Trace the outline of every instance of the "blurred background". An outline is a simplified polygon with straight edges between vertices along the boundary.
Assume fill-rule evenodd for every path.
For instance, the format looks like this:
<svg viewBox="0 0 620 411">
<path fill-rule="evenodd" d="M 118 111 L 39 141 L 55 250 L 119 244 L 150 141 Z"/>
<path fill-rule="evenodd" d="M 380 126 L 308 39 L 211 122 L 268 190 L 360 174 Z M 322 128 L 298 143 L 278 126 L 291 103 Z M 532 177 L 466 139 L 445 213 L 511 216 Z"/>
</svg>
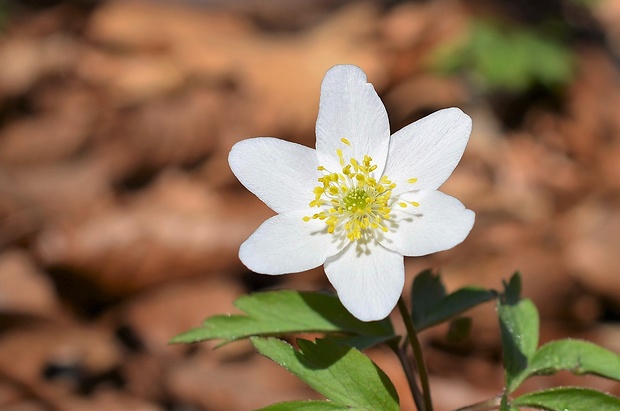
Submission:
<svg viewBox="0 0 620 411">
<path fill-rule="evenodd" d="M 214 351 L 209 343 L 189 347 L 166 345 L 169 338 L 198 324 L 211 314 L 234 312 L 232 301 L 245 292 L 275 288 L 328 289 L 322 269 L 276 278 L 250 273 L 237 259 L 238 246 L 272 212 L 239 184 L 227 166 L 227 155 L 234 142 L 253 136 L 273 136 L 313 146 L 320 82 L 327 68 L 349 62 L 363 68 L 386 104 L 393 131 L 440 108 L 457 106 L 473 117 L 473 133 L 462 162 L 442 190 L 457 197 L 478 216 L 468 240 L 453 250 L 406 261 L 408 286 L 414 274 L 429 266 L 442 272 L 449 290 L 471 283 L 496 288 L 517 269 L 524 276 L 524 294 L 538 305 L 542 319 L 542 341 L 569 336 L 588 339 L 620 353 L 620 2 L 613 0 L 506 0 L 366 1 L 320 0 L 67 1 L 0 1 L 0 409 L 7 411 L 140 410 L 201 411 L 249 410 L 279 401 L 317 397 L 307 387 L 239 341 Z M 422 334 L 437 411 L 448 411 L 498 394 L 502 387 L 500 339 L 493 303 L 474 310 L 472 336 L 456 344 L 446 338 L 446 328 L 438 327 Z M 392 378 L 400 391 L 403 410 L 414 409 L 397 359 L 388 350 L 374 349 L 368 353 Z M 523 389 L 537 389 L 559 384 L 584 384 L 620 395 L 619 385 L 595 378 L 561 375 L 528 381 Z"/>
</svg>

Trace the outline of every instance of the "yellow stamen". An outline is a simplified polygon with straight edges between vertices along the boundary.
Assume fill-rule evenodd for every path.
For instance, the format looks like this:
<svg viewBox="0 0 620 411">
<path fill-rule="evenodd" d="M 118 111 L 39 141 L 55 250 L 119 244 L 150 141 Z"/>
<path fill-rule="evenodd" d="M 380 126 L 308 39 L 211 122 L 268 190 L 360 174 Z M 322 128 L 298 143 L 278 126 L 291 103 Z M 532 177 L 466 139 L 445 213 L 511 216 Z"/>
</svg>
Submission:
<svg viewBox="0 0 620 411">
<path fill-rule="evenodd" d="M 377 179 L 373 174 L 378 169 L 377 165 L 373 164 L 371 156 L 365 155 L 361 162 L 354 158 L 345 159 L 342 149 L 337 149 L 336 153 L 341 167 L 340 173 L 327 170 L 323 165 L 316 168 L 324 174 L 318 178 L 319 185 L 313 189 L 314 199 L 309 202 L 310 207 L 319 207 L 319 212 L 311 216 L 303 216 L 303 221 L 307 222 L 314 218 L 325 222 L 328 233 L 345 238 L 352 242 L 359 241 L 365 241 L 375 236 L 376 231 L 387 232 L 391 229 L 384 223 L 391 218 L 392 206 L 396 204 L 403 208 L 410 206 L 420 206 L 417 202 L 400 201 L 392 197 L 392 190 L 397 186 L 384 175 Z M 348 139 L 342 137 L 341 141 L 347 146 L 351 145 Z M 412 184 L 418 179 L 412 178 L 406 181 Z"/>
</svg>

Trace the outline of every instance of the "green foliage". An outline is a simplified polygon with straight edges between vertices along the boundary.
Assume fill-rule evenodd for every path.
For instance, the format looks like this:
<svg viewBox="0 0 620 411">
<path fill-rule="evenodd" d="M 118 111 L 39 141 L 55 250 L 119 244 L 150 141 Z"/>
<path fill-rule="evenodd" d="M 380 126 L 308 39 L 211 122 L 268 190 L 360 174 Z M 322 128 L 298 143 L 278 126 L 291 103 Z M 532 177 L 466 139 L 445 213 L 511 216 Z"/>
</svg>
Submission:
<svg viewBox="0 0 620 411">
<path fill-rule="evenodd" d="M 464 341 L 470 334 L 473 322 L 470 317 L 461 317 L 455 319 L 450 322 L 450 326 L 446 337 L 447 341 L 456 342 Z"/>
<path fill-rule="evenodd" d="M 498 311 L 504 360 L 504 364 L 507 392 L 511 392 L 518 387 L 520 375 L 526 370 L 531 359 L 535 354 L 539 338 L 539 319 L 537 309 L 529 299 L 518 299 L 521 287 L 520 276 L 517 272 L 505 286 L 505 290 L 498 302 Z"/>
<path fill-rule="evenodd" d="M 448 295 L 442 282 L 440 275 L 436 275 L 430 270 L 425 270 L 416 276 L 413 283 L 411 295 L 412 303 L 412 316 L 416 329 L 420 331 L 441 323 L 461 314 L 477 305 L 491 300 L 497 296 L 495 292 L 476 287 L 464 287 Z"/>
<path fill-rule="evenodd" d="M 345 409 L 350 410 L 372 410 L 399 411 L 399 402 L 396 390 L 385 373 L 374 364 L 370 359 L 354 348 L 326 339 L 318 339 L 314 342 L 298 339 L 299 352 L 284 341 L 274 338 L 263 338 L 255 337 L 250 340 L 260 353 L 278 363 L 327 398 L 330 402 L 306 402 L 303 408 L 295 408 L 300 402 L 287 403 L 265 408 L 269 410 L 292 410 L 296 409 L 319 410 Z"/>
<path fill-rule="evenodd" d="M 498 311 L 504 358 L 506 389 L 499 411 L 515 411 L 515 407 L 527 407 L 553 411 L 583 411 L 587 410 L 608 411 L 620 409 L 620 399 L 590 389 L 563 387 L 525 394 L 510 402 L 507 395 L 517 389 L 524 380 L 531 376 L 552 374 L 565 370 L 578 375 L 585 374 L 595 374 L 609 379 L 620 380 L 620 356 L 595 344 L 583 341 L 569 339 L 550 342 L 537 349 L 539 337 L 539 319 L 537 310 L 531 301 L 520 297 L 521 287 L 521 276 L 517 272 L 506 285 L 498 301 Z"/>
<path fill-rule="evenodd" d="M 339 411 L 399 410 L 398 396 L 387 375 L 358 350 L 386 342 L 397 352 L 400 337 L 395 335 L 390 319 L 374 322 L 362 322 L 351 315 L 333 294 L 281 290 L 242 296 L 234 303 L 244 314 L 214 316 L 205 320 L 201 326 L 175 337 L 173 343 L 189 343 L 208 340 L 219 340 L 225 343 L 248 337 L 260 353 L 278 363 L 326 397 L 325 401 L 293 401 L 267 406 L 263 411 Z M 439 275 L 427 269 L 414 278 L 412 289 L 413 322 L 419 331 L 446 321 L 451 321 L 448 338 L 458 340 L 468 336 L 472 320 L 461 316 L 464 312 L 479 304 L 496 298 L 504 359 L 506 387 L 499 405 L 495 397 L 487 403 L 504 411 L 518 411 L 522 407 L 556 411 L 608 411 L 620 409 L 620 399 L 594 390 L 563 387 L 526 394 L 512 400 L 508 397 L 529 377 L 556 373 L 563 370 L 579 375 L 590 374 L 620 381 L 620 355 L 591 343 L 570 339 L 551 342 L 539 347 L 539 319 L 537 310 L 531 300 L 521 298 L 521 276 L 516 272 L 506 284 L 502 293 L 475 287 L 465 287 L 448 294 Z M 312 341 L 297 339 L 298 349 L 283 341 L 272 337 L 310 332 L 327 334 L 328 338 Z"/>
<path fill-rule="evenodd" d="M 515 26 L 504 23 L 476 20 L 471 24 L 466 42 L 447 45 L 438 49 L 434 56 L 432 65 L 437 71 L 445 73 L 463 72 L 471 78 L 475 85 L 483 91 L 503 91 L 520 93 L 536 85 L 553 88 L 567 84 L 572 78 L 575 70 L 575 60 L 570 48 L 559 40 L 557 35 L 547 35 L 532 28 Z"/>
<path fill-rule="evenodd" d="M 500 408 L 499 406 L 499 411 L 519 411 L 519 409 L 513 406 L 509 403 L 508 398 L 506 394 L 504 394 L 501 399 Z"/>
<path fill-rule="evenodd" d="M 589 342 L 577 340 L 565 339 L 566 340 L 553 341 L 542 346 L 532 357 L 528 366 L 513 382 L 515 388 L 525 379 L 534 375 L 547 375 L 556 373 L 563 370 L 569 371 L 577 375 L 592 374 L 620 381 L 620 355 Z"/>
<path fill-rule="evenodd" d="M 355 409 L 325 401 L 291 401 L 289 402 L 279 403 L 259 409 L 259 411 L 335 411 L 345 411 L 355 410 Z"/>
<path fill-rule="evenodd" d="M 358 341 L 364 348 L 387 340 L 395 336 L 389 319 L 373 322 L 362 322 L 350 314 L 335 296 L 330 294 L 282 290 L 277 291 L 258 293 L 241 297 L 233 303 L 248 315 L 221 315 L 208 318 L 201 326 L 188 331 L 174 338 L 171 343 L 190 343 L 208 340 L 222 340 L 226 343 L 239 339 L 263 335 L 280 335 L 310 332 L 339 333 L 368 337 L 363 339 L 351 339 L 352 342 Z"/>
<path fill-rule="evenodd" d="M 604 393 L 590 389 L 573 387 L 560 387 L 526 394 L 514 400 L 513 404 L 520 407 L 528 407 L 551 411 L 615 411 L 620 410 L 620 399 Z"/>
</svg>

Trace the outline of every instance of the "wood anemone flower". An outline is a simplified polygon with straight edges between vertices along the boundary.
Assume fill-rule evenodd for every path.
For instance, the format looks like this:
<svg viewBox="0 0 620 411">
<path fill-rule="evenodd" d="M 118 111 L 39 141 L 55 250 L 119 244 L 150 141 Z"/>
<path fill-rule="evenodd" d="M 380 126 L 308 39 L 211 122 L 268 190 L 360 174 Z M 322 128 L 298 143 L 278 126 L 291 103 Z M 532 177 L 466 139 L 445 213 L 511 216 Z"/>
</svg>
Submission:
<svg viewBox="0 0 620 411">
<path fill-rule="evenodd" d="M 360 68 L 350 65 L 339 65 L 328 70 L 322 83 L 316 131 L 316 149 L 274 138 L 263 137 L 244 140 L 234 145 L 228 158 L 232 171 L 243 185 L 278 214 L 261 225 L 241 246 L 239 254 L 241 261 L 254 272 L 273 275 L 305 271 L 324 264 L 325 272 L 343 304 L 354 316 L 363 321 L 379 320 L 388 316 L 396 304 L 404 285 L 404 256 L 420 256 L 452 248 L 464 240 L 473 226 L 475 215 L 458 200 L 437 190 L 450 175 L 462 157 L 471 131 L 471 118 L 456 108 L 440 110 L 405 127 L 391 136 L 387 114 L 384 105 Z"/>
</svg>

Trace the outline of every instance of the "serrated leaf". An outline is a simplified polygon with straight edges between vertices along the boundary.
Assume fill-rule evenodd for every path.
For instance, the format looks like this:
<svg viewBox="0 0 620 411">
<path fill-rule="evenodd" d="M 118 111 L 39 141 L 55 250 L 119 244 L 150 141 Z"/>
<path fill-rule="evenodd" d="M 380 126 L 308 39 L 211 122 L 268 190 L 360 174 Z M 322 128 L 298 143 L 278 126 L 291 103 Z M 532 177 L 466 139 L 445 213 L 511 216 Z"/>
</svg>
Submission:
<svg viewBox="0 0 620 411">
<path fill-rule="evenodd" d="M 502 301 L 507 304 L 512 305 L 516 304 L 521 300 L 522 283 L 521 276 L 519 272 L 514 273 L 507 284 L 504 280 L 504 285 L 505 289 L 502 297 Z"/>
<path fill-rule="evenodd" d="M 450 294 L 444 298 L 426 312 L 424 318 L 418 319 L 419 323 L 414 323 L 418 331 L 429 328 L 433 326 L 441 323 L 455 316 L 459 315 L 472 308 L 478 305 L 496 298 L 496 293 L 482 288 L 472 286 L 468 286 L 460 289 Z"/>
<path fill-rule="evenodd" d="M 512 405 L 542 409 L 550 411 L 616 411 L 620 410 L 620 398 L 615 397 L 595 390 L 578 387 L 561 387 L 529 393 L 519 397 L 512 401 Z"/>
<path fill-rule="evenodd" d="M 520 376 L 526 369 L 537 348 L 539 339 L 539 318 L 537 309 L 529 299 L 518 300 L 521 287 L 520 276 L 515 275 L 507 285 L 504 293 L 498 303 L 498 311 L 502 344 L 507 393 L 515 390 L 520 382 Z"/>
<path fill-rule="evenodd" d="M 286 402 L 274 404 L 257 410 L 258 411 L 350 411 L 354 409 L 341 405 L 326 401 L 292 401 L 290 402 Z"/>
<path fill-rule="evenodd" d="M 362 322 L 349 313 L 334 295 L 316 292 L 303 292 L 288 290 L 280 290 L 253 294 L 240 297 L 233 303 L 248 315 L 220 315 L 208 318 L 201 326 L 188 331 L 174 338 L 171 343 L 192 343 L 208 340 L 222 340 L 228 342 L 252 336 L 267 335 L 281 335 L 293 333 L 315 332 L 334 333 L 347 333 L 356 335 L 392 337 L 394 334 L 390 319 L 372 322 Z"/>
<path fill-rule="evenodd" d="M 446 321 L 453 317 L 457 316 L 479 304 L 491 300 L 497 296 L 495 292 L 472 286 L 464 287 L 446 296 L 446 291 L 439 274 L 435 274 L 430 270 L 425 270 L 416 276 L 413 283 L 411 295 L 412 307 L 412 318 L 417 331 L 421 331 Z"/>
<path fill-rule="evenodd" d="M 412 318 L 417 329 L 418 324 L 423 324 L 431 309 L 437 305 L 446 296 L 445 288 L 439 274 L 435 274 L 430 270 L 425 270 L 418 274 L 414 279 L 411 291 L 412 313 Z"/>
<path fill-rule="evenodd" d="M 356 349 L 327 339 L 318 339 L 313 342 L 301 339 L 296 340 L 300 350 L 296 350 L 289 344 L 276 338 L 252 337 L 251 342 L 261 354 L 271 359 L 288 370 L 335 404 L 344 405 L 353 409 L 399 411 L 399 402 L 397 392 L 386 374 L 367 357 Z"/>
<path fill-rule="evenodd" d="M 386 342 L 388 346 L 398 347 L 398 343 L 402 337 L 398 336 L 376 336 L 354 335 L 349 335 L 339 336 L 333 335 L 335 336 L 330 336 L 330 339 L 339 343 L 353 347 L 358 350 L 362 351 L 366 349 Z"/>
<path fill-rule="evenodd" d="M 531 375 L 551 374 L 566 370 L 578 375 L 587 374 L 593 374 L 620 381 L 620 355 L 590 342 L 577 340 L 566 339 L 548 343 L 542 346 L 532 357 L 526 370 L 513 382 L 517 386 L 524 380 Z"/>
</svg>

